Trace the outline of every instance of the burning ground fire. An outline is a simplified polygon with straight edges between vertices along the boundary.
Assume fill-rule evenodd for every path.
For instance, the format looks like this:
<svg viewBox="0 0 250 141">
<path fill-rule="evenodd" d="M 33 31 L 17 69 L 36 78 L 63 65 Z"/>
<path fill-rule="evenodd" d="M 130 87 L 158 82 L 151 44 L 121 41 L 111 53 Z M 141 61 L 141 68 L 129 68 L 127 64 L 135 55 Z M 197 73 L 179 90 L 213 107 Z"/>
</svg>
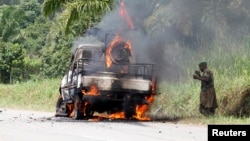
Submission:
<svg viewBox="0 0 250 141">
<path fill-rule="evenodd" d="M 148 110 L 149 106 L 150 105 L 137 105 L 136 108 L 136 113 L 133 117 L 134 119 L 142 121 L 147 121 L 151 120 L 151 118 L 147 116 L 144 115 L 147 110 Z M 126 119 L 125 116 L 125 112 L 119 112 L 106 116 L 106 118 L 115 119 Z M 146 97 L 144 98 L 148 101 L 147 102 L 151 104 L 153 102 L 154 98 L 154 96 L 152 95 L 148 97 Z"/>
</svg>

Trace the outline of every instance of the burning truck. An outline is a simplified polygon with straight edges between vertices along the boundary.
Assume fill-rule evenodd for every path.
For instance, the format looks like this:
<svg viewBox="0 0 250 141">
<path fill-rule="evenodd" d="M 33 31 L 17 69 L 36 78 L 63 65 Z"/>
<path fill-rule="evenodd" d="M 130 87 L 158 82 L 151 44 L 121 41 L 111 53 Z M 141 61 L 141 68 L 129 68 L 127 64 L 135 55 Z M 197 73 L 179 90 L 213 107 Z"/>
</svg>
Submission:
<svg viewBox="0 0 250 141">
<path fill-rule="evenodd" d="M 123 36 L 124 34 L 114 33 L 116 34 L 105 34 L 105 44 L 94 44 L 96 43 L 87 44 L 83 43 L 78 45 L 72 56 L 68 70 L 62 79 L 59 89 L 60 93 L 56 105 L 56 116 L 69 117 L 76 119 L 90 119 L 94 117 L 96 112 L 101 117 L 116 119 L 126 119 L 149 120 L 151 119 L 144 114 L 154 99 L 156 82 L 155 69 L 155 64 L 143 63 L 137 63 L 137 62 L 133 53 L 133 49 L 131 41 Z M 126 18 L 127 25 L 132 29 L 134 29 L 133 23 L 129 18 L 123 3 L 121 3 L 121 8 L 120 15 Z M 112 37 L 109 40 L 108 37 Z"/>
<path fill-rule="evenodd" d="M 142 119 L 146 120 L 150 118 L 143 115 L 146 111 L 149 105 L 153 102 L 153 98 L 155 90 L 156 80 L 154 69 L 155 65 L 153 64 L 135 63 L 131 44 L 129 41 L 125 41 L 118 35 L 116 35 L 107 47 L 93 44 L 80 44 L 73 55 L 67 73 L 63 78 L 59 90 L 60 93 L 56 105 L 56 116 L 71 117 L 75 119 L 87 119 L 92 118 L 95 112 L 102 113 L 106 112 L 109 118 Z"/>
</svg>

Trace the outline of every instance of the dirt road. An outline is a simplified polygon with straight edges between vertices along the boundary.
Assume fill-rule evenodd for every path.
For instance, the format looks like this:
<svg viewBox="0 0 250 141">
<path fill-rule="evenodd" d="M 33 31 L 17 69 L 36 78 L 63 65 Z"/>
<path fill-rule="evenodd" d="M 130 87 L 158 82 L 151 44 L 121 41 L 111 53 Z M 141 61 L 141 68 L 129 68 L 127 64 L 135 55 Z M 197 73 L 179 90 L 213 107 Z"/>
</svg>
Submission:
<svg viewBox="0 0 250 141">
<path fill-rule="evenodd" d="M 70 119 L 62 118 L 54 118 L 54 113 L 27 111 L 7 109 L 0 109 L 0 141 L 141 141 L 139 140 L 148 141 L 207 141 L 207 127 L 199 125 L 189 125 L 179 124 L 168 122 L 146 122 L 124 121 L 108 121 L 110 120 L 94 122 L 96 121 L 88 121 L 84 120 L 76 121 Z"/>
</svg>

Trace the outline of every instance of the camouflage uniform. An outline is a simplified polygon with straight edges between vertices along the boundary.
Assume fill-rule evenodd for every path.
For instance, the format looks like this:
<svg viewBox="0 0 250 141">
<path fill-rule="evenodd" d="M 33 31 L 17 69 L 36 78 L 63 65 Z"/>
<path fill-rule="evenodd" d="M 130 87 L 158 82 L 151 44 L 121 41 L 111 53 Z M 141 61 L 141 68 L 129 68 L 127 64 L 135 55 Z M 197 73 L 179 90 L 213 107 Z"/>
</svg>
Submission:
<svg viewBox="0 0 250 141">
<path fill-rule="evenodd" d="M 201 81 L 201 85 L 200 100 L 200 109 L 199 109 L 202 114 L 206 115 L 210 115 L 215 113 L 215 109 L 218 108 L 217 100 L 216 98 L 216 94 L 214 86 L 214 81 L 213 74 L 209 69 L 205 69 L 202 73 L 201 76 L 202 78 L 206 78 L 209 80 L 207 81 Z"/>
</svg>

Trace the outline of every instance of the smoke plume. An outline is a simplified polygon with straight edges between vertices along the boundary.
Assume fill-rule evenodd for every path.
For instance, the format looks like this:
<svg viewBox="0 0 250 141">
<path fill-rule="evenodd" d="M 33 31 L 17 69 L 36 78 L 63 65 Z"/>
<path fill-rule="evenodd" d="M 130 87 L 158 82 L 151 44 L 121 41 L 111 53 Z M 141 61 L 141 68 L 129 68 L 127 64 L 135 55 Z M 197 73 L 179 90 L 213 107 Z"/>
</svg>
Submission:
<svg viewBox="0 0 250 141">
<path fill-rule="evenodd" d="M 190 58 L 185 53 L 189 50 L 194 50 L 202 48 L 209 48 L 214 41 L 223 39 L 226 36 L 232 36 L 234 40 L 241 39 L 244 35 L 249 34 L 250 15 L 249 15 L 250 11 L 246 9 L 249 4 L 248 0 L 238 0 L 237 2 L 233 0 L 151 0 L 123 0 L 127 13 L 133 24 L 133 29 L 128 23 L 127 19 L 120 15 L 121 5 L 121 1 L 115 1 L 115 6 L 112 11 L 111 11 L 105 15 L 97 26 L 86 31 L 85 38 L 92 36 L 103 43 L 112 41 L 112 34 L 120 34 L 122 37 L 131 41 L 136 61 L 140 63 L 155 63 L 157 66 L 158 79 L 178 80 L 186 77 L 182 65 L 182 61 Z M 76 42 L 85 42 L 85 39 L 81 39 Z M 236 24 L 240 22 L 245 24 Z"/>
</svg>

